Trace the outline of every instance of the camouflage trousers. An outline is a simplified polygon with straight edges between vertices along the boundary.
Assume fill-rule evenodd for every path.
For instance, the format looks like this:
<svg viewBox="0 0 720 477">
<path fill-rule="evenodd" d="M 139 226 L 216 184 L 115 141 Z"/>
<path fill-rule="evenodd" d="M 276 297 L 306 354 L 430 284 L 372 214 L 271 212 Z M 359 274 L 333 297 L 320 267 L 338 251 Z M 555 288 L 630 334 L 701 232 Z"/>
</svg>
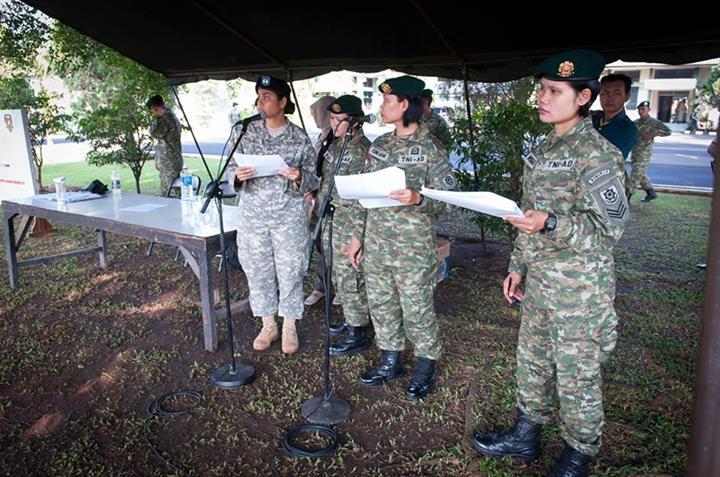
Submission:
<svg viewBox="0 0 720 477">
<path fill-rule="evenodd" d="M 371 319 L 375 330 L 377 346 L 384 351 L 404 351 L 406 337 L 413 343 L 415 356 L 435 360 L 440 358 L 442 347 L 439 338 L 433 298 L 437 268 L 435 240 L 416 241 L 409 243 L 398 243 L 390 239 L 366 237 L 364 249 L 365 275 L 368 302 Z"/>
<path fill-rule="evenodd" d="M 645 157 L 638 155 L 638 157 L 632 156 L 632 169 L 631 176 L 629 181 L 628 188 L 631 193 L 635 191 L 639 188 L 645 190 L 653 188 L 653 185 L 647 176 L 647 171 L 651 157 Z"/>
<path fill-rule="evenodd" d="M 303 279 L 308 265 L 310 236 L 308 230 L 307 209 L 299 203 L 298 210 L 284 210 L 271 214 L 240 210 L 238 218 L 238 230 L 237 235 L 238 257 L 246 276 L 249 290 L 249 302 L 253 315 L 262 317 L 276 314 L 289 319 L 302 319 L 304 304 Z"/>
<path fill-rule="evenodd" d="M 542 424 L 550 422 L 557 400 L 559 404 L 560 426 L 563 439 L 573 448 L 587 455 L 597 455 L 601 445 L 601 436 L 604 419 L 601 384 L 601 366 L 615 347 L 617 316 L 611 302 L 599 306 L 580 303 L 574 308 L 555 310 L 540 307 L 527 294 L 523 304 L 523 313 L 517 348 L 517 405 L 532 421 Z"/>
<path fill-rule="evenodd" d="M 166 195 L 173 181 L 180 173 L 182 169 L 183 163 L 182 157 L 156 157 L 155 162 L 160 178 L 160 192 L 162 196 Z M 174 196 L 179 197 L 179 191 L 177 190 L 171 191 L 170 196 Z"/>
<path fill-rule="evenodd" d="M 345 320 L 349 326 L 358 327 L 364 327 L 370 324 L 367 296 L 364 274 L 364 265 L 361 261 L 358 271 L 352 267 L 341 249 L 343 244 L 348 244 L 352 235 L 351 222 L 353 210 L 348 208 L 336 207 L 334 215 L 332 234 L 333 264 L 333 279 L 335 290 L 341 301 Z"/>
</svg>

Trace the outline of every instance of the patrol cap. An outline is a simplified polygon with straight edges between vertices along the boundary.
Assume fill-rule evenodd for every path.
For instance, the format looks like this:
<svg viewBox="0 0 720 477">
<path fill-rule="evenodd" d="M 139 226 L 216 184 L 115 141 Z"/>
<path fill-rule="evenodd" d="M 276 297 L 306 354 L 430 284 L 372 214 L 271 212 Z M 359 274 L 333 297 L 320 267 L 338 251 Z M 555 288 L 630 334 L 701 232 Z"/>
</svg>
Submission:
<svg viewBox="0 0 720 477">
<path fill-rule="evenodd" d="M 362 108 L 362 102 L 359 97 L 352 95 L 343 95 L 334 100 L 333 102 L 328 105 L 327 110 L 332 113 L 339 114 L 346 113 L 352 116 L 360 116 L 364 115 Z"/>
<path fill-rule="evenodd" d="M 155 106 L 164 106 L 164 101 L 161 95 L 155 95 L 153 96 L 152 96 L 147 100 L 145 104 L 148 109 Z"/>
<path fill-rule="evenodd" d="M 585 80 L 597 80 L 605 67 L 605 60 L 601 55 L 593 51 L 587 50 L 573 50 L 555 54 L 541 62 L 534 70 L 533 74 L 536 78 L 545 77 L 552 80 L 570 81 Z"/>
<path fill-rule="evenodd" d="M 414 77 L 406 75 L 386 80 L 378 86 L 378 90 L 384 94 L 419 95 L 421 94 L 425 86 L 424 81 Z"/>
<path fill-rule="evenodd" d="M 637 106 L 638 109 L 644 106 L 649 108 L 650 106 L 650 105 L 649 101 L 641 101 Z"/>
<path fill-rule="evenodd" d="M 421 96 L 424 98 L 432 100 L 433 98 L 433 90 L 431 89 L 425 89 L 421 92 Z"/>
<path fill-rule="evenodd" d="M 268 75 L 261 75 L 258 79 L 256 83 L 255 89 L 256 93 L 260 87 L 261 88 L 273 91 L 281 97 L 285 97 L 289 98 L 291 93 L 290 87 L 287 82 L 272 76 Z"/>
</svg>

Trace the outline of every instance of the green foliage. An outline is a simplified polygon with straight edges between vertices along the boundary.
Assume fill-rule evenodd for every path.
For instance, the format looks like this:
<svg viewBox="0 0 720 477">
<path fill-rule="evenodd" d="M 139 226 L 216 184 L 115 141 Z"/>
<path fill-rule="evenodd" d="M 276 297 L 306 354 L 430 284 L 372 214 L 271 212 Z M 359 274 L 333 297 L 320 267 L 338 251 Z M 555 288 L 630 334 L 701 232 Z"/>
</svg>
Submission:
<svg viewBox="0 0 720 477">
<path fill-rule="evenodd" d="M 53 44 L 50 53 L 52 68 L 56 74 L 63 77 L 70 88 L 79 93 L 72 105 L 74 123 L 76 127 L 72 135 L 75 140 L 88 140 L 92 149 L 87 156 L 87 162 L 93 165 L 124 164 L 130 167 L 135 178 L 136 190 L 140 193 L 140 178 L 143 166 L 151 156 L 152 140 L 147 130 L 154 119 L 144 106 L 147 97 L 157 94 L 163 95 L 167 104 L 171 104 L 170 90 L 166 84 L 163 76 L 150 70 L 62 24 L 55 22 L 52 33 Z"/>
<path fill-rule="evenodd" d="M 549 131 L 549 127 L 540 122 L 536 108 L 525 101 L 507 101 L 493 104 L 484 109 L 476 110 L 473 116 L 474 149 L 471 144 L 467 119 L 461 117 L 456 120 L 453 136 L 456 150 L 461 157 L 458 173 L 460 190 L 474 190 L 491 191 L 517 201 L 521 200 L 522 192 L 523 156 L 529 153 Z M 484 239 L 485 232 L 506 230 L 510 242 L 513 237 L 511 228 L 500 219 L 476 213 L 472 220 L 481 227 L 481 233 Z M 471 172 L 465 171 L 467 165 L 471 166 Z"/>
<path fill-rule="evenodd" d="M 49 33 L 47 25 L 37 14 L 37 10 L 17 0 L 13 0 L 4 4 L 0 10 L 0 64 L 0 75 L 4 72 L 3 76 L 8 76 L 10 71 L 15 75 L 28 72 L 36 66 L 36 59 L 38 51 L 43 47 L 48 38 Z"/>
<path fill-rule="evenodd" d="M 720 65 L 715 65 L 711 70 L 708 79 L 698 84 L 696 88 L 696 96 L 699 101 L 705 103 L 714 108 L 720 109 Z"/>
</svg>

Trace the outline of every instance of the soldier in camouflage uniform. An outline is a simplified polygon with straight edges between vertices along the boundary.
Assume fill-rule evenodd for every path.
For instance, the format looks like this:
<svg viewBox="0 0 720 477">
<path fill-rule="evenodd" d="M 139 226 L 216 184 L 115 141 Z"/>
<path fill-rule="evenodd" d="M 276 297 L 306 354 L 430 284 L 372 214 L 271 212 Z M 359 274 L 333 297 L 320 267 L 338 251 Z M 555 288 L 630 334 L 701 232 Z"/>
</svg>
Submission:
<svg viewBox="0 0 720 477">
<path fill-rule="evenodd" d="M 632 151 L 631 159 L 632 169 L 631 175 L 627 185 L 628 201 L 631 194 L 639 188 L 643 189 L 646 193 L 645 197 L 642 201 L 647 202 L 658 198 L 652 183 L 647 176 L 647 171 L 651 158 L 654 142 L 654 138 L 658 136 L 669 136 L 672 132 L 669 127 L 657 119 L 650 117 L 650 105 L 648 101 L 643 101 L 638 106 L 638 112 L 641 117 L 634 122 L 638 130 L 638 140 Z"/>
<path fill-rule="evenodd" d="M 517 395 L 518 419 L 510 431 L 499 434 L 477 434 L 473 440 L 474 447 L 482 454 L 493 457 L 509 456 L 533 460 L 538 455 L 541 427 L 553 417 L 556 395 L 559 400 L 561 433 L 566 446 L 550 475 L 568 477 L 587 475 L 590 458 L 599 451 L 604 421 L 601 386 L 601 366 L 615 346 L 617 318 L 614 308 L 615 282 L 612 249 L 623 232 L 629 213 L 623 185 L 623 172 L 616 166 L 621 152 L 594 130 L 588 111 L 600 88 L 596 79 L 604 67 L 604 59 L 596 53 L 582 50 L 556 54 L 536 67 L 535 76 L 539 78 L 538 103 L 540 120 L 554 125 L 554 130 L 525 160 L 522 207 L 525 211 L 523 218 L 507 217 L 507 221 L 519 229 L 504 288 L 507 301 L 522 299 L 522 316 L 517 349 Z M 524 294 L 517 288 L 524 278 L 527 284 Z"/>
<path fill-rule="evenodd" d="M 295 106 L 290 100 L 290 87 L 285 81 L 263 74 L 257 81 L 258 108 L 267 115 L 266 120 L 250 122 L 237 150 L 241 154 L 266 155 L 279 154 L 289 166 L 275 176 L 255 177 L 255 170 L 248 166 L 238 166 L 234 158 L 228 169 L 228 176 L 242 182 L 238 203 L 238 256 L 248 281 L 250 306 L 254 315 L 262 317 L 263 327 L 253 344 L 255 350 L 267 350 L 279 334 L 275 318 L 276 313 L 283 316 L 282 351 L 287 354 L 295 353 L 299 349 L 295 323 L 303 316 L 303 281 L 309 258 L 308 206 L 303 196 L 306 192 L 317 189 L 318 181 L 315 171 L 315 153 L 311 141 L 303 130 L 286 119 L 285 115 L 294 112 Z M 233 133 L 232 144 L 236 142 L 242 126 L 238 125 Z"/>
<path fill-rule="evenodd" d="M 421 196 L 418 191 L 424 186 L 435 189 L 449 190 L 455 188 L 456 182 L 446 148 L 419 122 L 422 114 L 421 92 L 425 83 L 417 78 L 403 76 L 388 80 L 379 86 L 384 98 L 380 111 L 384 122 L 395 125 L 395 131 L 378 137 L 369 149 L 368 172 L 395 166 L 404 169 L 407 189 L 392 192 L 389 197 L 398 201 L 404 206 L 368 209 L 362 241 L 369 307 L 378 346 L 382 352 L 382 362 L 378 367 L 362 375 L 359 382 L 368 386 L 378 386 L 403 374 L 403 363 L 398 353 L 404 349 L 406 337 L 412 342 L 417 360 L 413 375 L 406 393 L 408 399 L 415 400 L 426 396 L 435 380 L 435 364 L 442 353 L 433 301 L 437 268 L 435 227 L 437 214 L 445 209 L 444 204 Z M 349 253 L 356 265 L 359 237 L 354 239 Z"/>
<path fill-rule="evenodd" d="M 152 137 L 157 139 L 155 158 L 155 167 L 159 171 L 161 187 L 161 194 L 166 194 L 174 179 L 180 174 L 183 164 L 183 159 L 181 151 L 181 126 L 179 121 L 172 111 L 166 108 L 163 99 L 159 94 L 148 99 L 146 106 L 156 118 L 150 127 L 149 132 Z"/>
<path fill-rule="evenodd" d="M 332 269 L 333 279 L 336 296 L 342 304 L 344 319 L 347 324 L 344 337 L 330 347 L 330 354 L 334 356 L 349 355 L 366 349 L 369 345 L 365 328 L 370 324 L 362 265 L 355 269 L 345 258 L 343 247 L 347 247 L 353 236 L 360 236 L 364 227 L 366 212 L 357 200 L 342 199 L 334 187 L 329 205 L 334 209 L 332 228 L 333 265 Z M 322 204 L 328 193 L 328 186 L 336 166 L 339 167 L 336 175 L 349 175 L 363 173 L 370 142 L 364 135 L 361 123 L 353 118 L 364 115 L 360 98 L 349 95 L 344 95 L 332 101 L 327 107 L 330 117 L 330 128 L 335 138 L 324 153 L 322 176 L 323 180 L 316 201 L 318 209 Z M 326 251 L 330 230 L 326 221 L 323 233 L 324 237 L 323 245 Z M 347 143 L 342 159 L 340 156 L 345 137 L 350 127 L 352 136 Z"/>
<path fill-rule="evenodd" d="M 421 94 L 423 102 L 423 114 L 421 122 L 430 132 L 432 134 L 437 137 L 444 146 L 450 152 L 452 148 L 452 139 L 447 122 L 438 114 L 432 110 L 431 106 L 433 99 L 433 91 L 430 89 L 424 89 Z"/>
</svg>

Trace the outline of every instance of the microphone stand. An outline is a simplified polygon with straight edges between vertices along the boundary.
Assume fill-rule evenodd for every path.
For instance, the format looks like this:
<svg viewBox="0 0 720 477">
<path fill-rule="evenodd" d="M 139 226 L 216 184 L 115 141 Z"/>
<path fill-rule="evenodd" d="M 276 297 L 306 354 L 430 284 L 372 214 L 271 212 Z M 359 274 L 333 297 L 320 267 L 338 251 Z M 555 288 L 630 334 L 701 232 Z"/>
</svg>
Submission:
<svg viewBox="0 0 720 477">
<path fill-rule="evenodd" d="M 206 198 L 200 212 L 205 213 L 210 203 L 214 198 L 219 215 L 220 242 L 224 264 L 223 271 L 225 302 L 225 311 L 230 349 L 230 362 L 216 369 L 212 376 L 212 382 L 214 386 L 224 389 L 236 389 L 253 381 L 256 376 L 256 369 L 249 363 L 237 363 L 235 356 L 234 335 L 232 319 L 230 308 L 229 283 L 223 213 L 223 193 L 222 186 L 228 182 L 221 180 L 231 159 L 247 129 L 249 122 L 243 122 L 241 132 L 236 142 L 228 155 L 225 163 L 217 178 L 211 180 L 205 191 Z"/>
<path fill-rule="evenodd" d="M 311 423 L 328 425 L 344 422 L 349 418 L 351 407 L 347 401 L 332 395 L 329 373 L 330 369 L 330 326 L 332 314 L 332 304 L 327 293 L 331 285 L 333 259 L 332 248 L 332 231 L 334 208 L 331 203 L 332 194 L 335 184 L 335 178 L 349 142 L 353 135 L 353 123 L 351 120 L 344 138 L 340 153 L 334 166 L 332 175 L 328 179 L 328 187 L 327 192 L 319 209 L 318 220 L 313 235 L 313 242 L 317 248 L 324 265 L 323 281 L 326 292 L 325 309 L 326 332 L 323 368 L 324 388 L 323 395 L 312 398 L 304 402 L 301 409 L 302 416 Z M 328 245 L 326 250 L 322 243 L 323 227 L 323 222 L 327 222 L 328 232 Z"/>
</svg>

